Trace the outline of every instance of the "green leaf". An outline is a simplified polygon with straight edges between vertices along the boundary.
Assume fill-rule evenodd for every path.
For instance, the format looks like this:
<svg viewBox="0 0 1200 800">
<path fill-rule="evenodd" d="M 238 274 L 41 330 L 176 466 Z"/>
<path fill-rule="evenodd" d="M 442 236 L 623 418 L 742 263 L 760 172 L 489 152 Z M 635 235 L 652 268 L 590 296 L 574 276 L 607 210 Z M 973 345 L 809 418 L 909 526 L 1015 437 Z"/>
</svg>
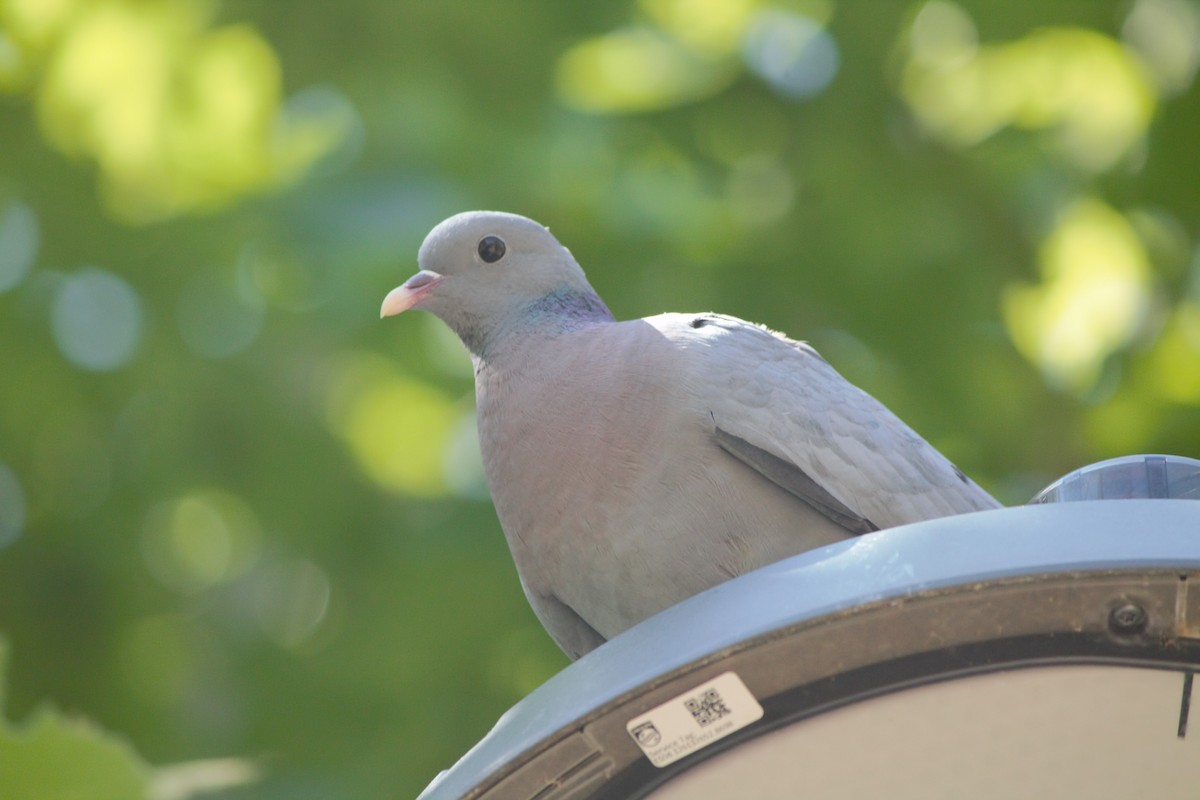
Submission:
<svg viewBox="0 0 1200 800">
<path fill-rule="evenodd" d="M 146 765 L 127 743 L 85 721 L 68 719 L 53 711 L 43 710 L 22 730 L 5 729 L 0 735 L 0 794 L 11 800 L 108 800 L 126 800 L 147 797 L 148 781 Z"/>
</svg>

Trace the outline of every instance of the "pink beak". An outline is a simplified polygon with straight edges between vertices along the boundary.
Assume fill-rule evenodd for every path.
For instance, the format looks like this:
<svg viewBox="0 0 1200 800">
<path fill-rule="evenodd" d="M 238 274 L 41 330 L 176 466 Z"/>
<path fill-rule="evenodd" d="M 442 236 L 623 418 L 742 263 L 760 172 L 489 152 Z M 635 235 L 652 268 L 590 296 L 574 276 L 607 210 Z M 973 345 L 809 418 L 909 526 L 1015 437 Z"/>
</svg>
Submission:
<svg viewBox="0 0 1200 800">
<path fill-rule="evenodd" d="M 403 312 L 412 308 L 418 304 L 423 295 L 430 291 L 445 278 L 440 274 L 425 270 L 421 270 L 411 277 L 403 284 L 389 292 L 383 302 L 381 309 L 381 318 L 392 316 Z"/>
</svg>

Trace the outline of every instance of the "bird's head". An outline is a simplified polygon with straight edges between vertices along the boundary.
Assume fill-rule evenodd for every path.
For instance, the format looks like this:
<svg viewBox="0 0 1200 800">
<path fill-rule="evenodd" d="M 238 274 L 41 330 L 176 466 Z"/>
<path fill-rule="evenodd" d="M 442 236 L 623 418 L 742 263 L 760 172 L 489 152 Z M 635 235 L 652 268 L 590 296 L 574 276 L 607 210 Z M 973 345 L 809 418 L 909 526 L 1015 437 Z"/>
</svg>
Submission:
<svg viewBox="0 0 1200 800">
<path fill-rule="evenodd" d="M 513 320 L 531 314 L 545 297 L 591 297 L 603 308 L 572 254 L 555 239 L 548 229 L 533 220 L 514 214 L 489 211 L 462 212 L 440 223 L 428 234 L 418 252 L 418 272 L 388 294 L 382 304 L 381 317 L 388 317 L 416 307 L 437 315 L 457 333 L 471 351 L 477 353 L 492 333 L 513 324 Z"/>
</svg>

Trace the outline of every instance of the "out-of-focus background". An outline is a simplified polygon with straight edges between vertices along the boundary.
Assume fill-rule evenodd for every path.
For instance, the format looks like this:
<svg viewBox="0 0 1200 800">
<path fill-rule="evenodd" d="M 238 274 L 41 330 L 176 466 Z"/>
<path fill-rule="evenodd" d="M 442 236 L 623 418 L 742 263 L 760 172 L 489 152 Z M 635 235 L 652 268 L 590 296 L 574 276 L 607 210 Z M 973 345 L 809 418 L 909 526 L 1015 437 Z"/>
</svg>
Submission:
<svg viewBox="0 0 1200 800">
<path fill-rule="evenodd" d="M 797 0 L 630 0 L 612 3 L 205 0 L 0 0 L 0 631 L 5 643 L 0 796 L 54 798 L 78 783 L 98 797 L 180 798 L 222 785 L 227 798 L 377 798 L 410 797 L 484 734 L 502 711 L 566 664 L 526 606 L 480 474 L 468 358 L 435 319 L 418 313 L 380 323 L 381 297 L 412 273 L 422 236 L 444 216 L 476 207 L 519 211 L 551 226 L 619 317 L 716 308 L 812 341 L 848 377 L 881 399 L 1005 503 L 1021 503 L 1059 474 L 1104 457 L 1145 451 L 1200 455 L 1200 4 L 1191 0 L 1046 0 L 1038 3 Z"/>
</svg>

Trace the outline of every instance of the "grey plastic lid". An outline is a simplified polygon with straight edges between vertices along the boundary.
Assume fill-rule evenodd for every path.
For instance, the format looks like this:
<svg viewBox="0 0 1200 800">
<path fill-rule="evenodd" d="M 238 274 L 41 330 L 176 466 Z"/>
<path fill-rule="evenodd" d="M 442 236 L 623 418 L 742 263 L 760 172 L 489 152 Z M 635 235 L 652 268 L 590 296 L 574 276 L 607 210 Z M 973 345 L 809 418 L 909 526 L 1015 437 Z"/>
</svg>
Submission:
<svg viewBox="0 0 1200 800">
<path fill-rule="evenodd" d="M 1012 698 L 1011 669 L 1030 671 L 1034 665 L 1146 666 L 1165 673 L 1164 698 L 1152 701 L 1123 687 L 1106 692 L 1136 699 L 1133 710 L 1116 708 L 1103 692 L 1077 698 L 1078 707 L 1113 710 L 1104 732 L 1122 755 L 1088 756 L 1088 763 L 1128 770 L 1129 759 L 1143 757 L 1119 749 L 1140 741 L 1125 718 L 1139 708 L 1164 709 L 1145 747 L 1179 754 L 1188 787 L 1200 781 L 1195 732 L 1180 744 L 1185 721 L 1179 693 L 1190 696 L 1190 675 L 1200 671 L 1200 504 L 1183 500 L 1136 500 L 1037 504 L 938 519 L 869 534 L 795 556 L 728 581 L 642 622 L 563 670 L 508 711 L 486 737 L 426 788 L 421 800 L 626 800 L 630 798 L 795 797 L 795 786 L 813 786 L 806 772 L 785 795 L 722 791 L 697 792 L 683 779 L 709 764 L 747 770 L 753 754 L 771 746 L 774 731 L 790 737 L 832 720 L 839 709 L 864 709 L 866 729 L 888 717 L 870 709 L 869 699 L 913 694 L 912 687 L 954 687 L 965 677 L 998 673 L 1000 694 Z M 665 767 L 650 762 L 636 724 L 667 703 L 687 698 L 731 672 L 762 708 L 761 718 Z M 982 749 L 997 763 L 1007 763 L 977 714 L 967 714 L 961 732 L 985 731 Z M 792 748 L 756 774 L 773 785 L 784 779 L 777 773 L 806 751 Z M 854 739 L 830 763 L 856 764 L 860 756 L 875 764 L 884 751 L 861 753 Z M 1158 769 L 1147 769 L 1144 796 L 1185 796 L 1188 790 L 1164 791 Z M 934 751 L 912 761 L 937 775 L 951 757 Z M 1031 796 L 1015 785 L 1001 792 L 953 791 L 939 796 Z M 937 795 L 918 781 L 909 793 L 886 791 L 901 800 Z M 1012 723 L 1007 741 L 1028 739 L 1029 725 Z M 1052 765 L 1065 755 L 1060 746 L 1039 761 Z M 923 713 L 905 713 L 900 718 L 921 722 Z M 1002 710 L 1013 703 L 1004 700 L 987 707 Z M 1013 777 L 1025 780 L 1025 761 Z M 898 740 L 926 741 L 914 733 Z M 1039 705 L 1034 694 L 1024 707 Z M 984 696 L 974 687 L 966 697 Z"/>
<path fill-rule="evenodd" d="M 1061 478 L 1043 490 L 1031 500 L 1032 504 L 1104 499 L 1200 499 L 1200 460 L 1174 455 L 1135 455 L 1111 459 L 1086 466 Z"/>
</svg>

